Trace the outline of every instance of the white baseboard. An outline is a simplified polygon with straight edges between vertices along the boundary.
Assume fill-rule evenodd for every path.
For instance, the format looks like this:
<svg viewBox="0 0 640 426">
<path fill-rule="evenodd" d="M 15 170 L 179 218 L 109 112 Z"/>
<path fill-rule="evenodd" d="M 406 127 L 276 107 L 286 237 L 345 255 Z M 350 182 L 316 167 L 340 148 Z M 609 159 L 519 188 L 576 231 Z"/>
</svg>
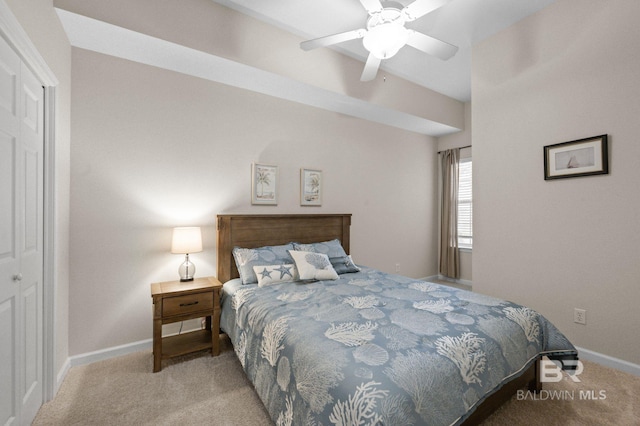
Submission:
<svg viewBox="0 0 640 426">
<path fill-rule="evenodd" d="M 92 363 L 135 352 L 152 348 L 152 338 L 128 344 L 117 346 L 74 356 L 67 358 L 63 366 L 58 373 L 56 380 L 56 387 L 54 391 L 54 397 L 58 391 L 70 369 L 73 367 Z"/>
<path fill-rule="evenodd" d="M 119 356 L 152 348 L 152 338 L 127 344 L 104 349 L 70 357 L 70 366 L 74 367 L 79 365 L 83 365 Z"/>
<path fill-rule="evenodd" d="M 580 347 L 576 347 L 579 354 L 579 358 L 599 364 L 608 367 L 632 374 L 640 377 L 640 365 L 636 364 L 616 358 Z"/>
<path fill-rule="evenodd" d="M 64 364 L 58 373 L 58 374 L 56 378 L 55 388 L 53 393 L 54 397 L 57 393 L 71 367 L 70 358 L 67 358 Z"/>
<path fill-rule="evenodd" d="M 455 279 L 451 278 L 441 275 L 434 275 L 429 277 L 421 278 L 421 279 L 425 281 L 432 281 L 437 280 L 446 281 L 466 286 L 470 288 L 472 288 L 472 281 L 461 279 Z"/>
<path fill-rule="evenodd" d="M 139 341 L 82 354 L 72 356 L 68 358 L 63 367 L 60 371 L 57 378 L 57 390 L 63 381 L 70 368 L 77 366 L 84 365 L 140 351 L 145 350 L 152 349 L 153 345 L 153 339 L 147 339 Z M 190 328 L 184 331 L 184 332 L 196 330 L 198 328 Z"/>
</svg>

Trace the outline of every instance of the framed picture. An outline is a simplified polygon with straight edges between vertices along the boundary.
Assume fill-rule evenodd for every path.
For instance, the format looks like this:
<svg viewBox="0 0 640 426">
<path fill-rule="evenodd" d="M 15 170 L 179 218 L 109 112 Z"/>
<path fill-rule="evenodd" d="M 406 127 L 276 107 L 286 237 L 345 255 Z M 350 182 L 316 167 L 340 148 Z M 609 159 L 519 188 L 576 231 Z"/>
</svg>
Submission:
<svg viewBox="0 0 640 426">
<path fill-rule="evenodd" d="M 546 146 L 544 148 L 544 179 L 547 180 L 603 174 L 608 174 L 608 135 L 601 135 L 593 137 Z"/>
<path fill-rule="evenodd" d="M 323 184 L 322 177 L 322 171 L 310 169 L 302 168 L 300 175 L 301 182 L 300 183 L 300 202 L 301 206 L 321 206 L 322 202 L 322 189 Z"/>
<path fill-rule="evenodd" d="M 252 204 L 257 205 L 277 205 L 278 170 L 277 166 L 254 163 L 252 165 Z"/>
</svg>

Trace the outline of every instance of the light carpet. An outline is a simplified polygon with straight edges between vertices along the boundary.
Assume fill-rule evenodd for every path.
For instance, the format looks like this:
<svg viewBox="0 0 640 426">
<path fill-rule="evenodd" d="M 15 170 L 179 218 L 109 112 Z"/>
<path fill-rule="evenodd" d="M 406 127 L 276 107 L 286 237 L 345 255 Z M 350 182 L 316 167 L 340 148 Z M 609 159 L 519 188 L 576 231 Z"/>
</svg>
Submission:
<svg viewBox="0 0 640 426">
<path fill-rule="evenodd" d="M 221 340 L 222 352 L 217 358 L 204 352 L 164 361 L 162 371 L 152 374 L 153 360 L 151 351 L 143 351 L 87 365 L 74 367 L 68 373 L 56 397 L 42 406 L 33 424 L 38 425 L 179 425 L 253 426 L 272 425 L 267 412 L 246 377 L 228 339 Z M 544 391 L 536 396 L 524 392 L 513 397 L 484 422 L 483 426 L 520 425 L 640 425 L 640 377 L 614 370 L 589 362 L 584 362 L 584 371 L 579 377 L 582 382 L 576 383 L 566 377 L 561 382 L 544 384 Z"/>
</svg>

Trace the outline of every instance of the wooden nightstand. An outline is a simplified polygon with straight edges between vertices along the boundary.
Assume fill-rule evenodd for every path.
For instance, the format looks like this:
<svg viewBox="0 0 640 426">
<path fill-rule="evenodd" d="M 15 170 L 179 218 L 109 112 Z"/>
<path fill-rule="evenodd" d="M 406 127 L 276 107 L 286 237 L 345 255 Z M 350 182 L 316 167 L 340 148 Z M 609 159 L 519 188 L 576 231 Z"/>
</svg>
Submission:
<svg viewBox="0 0 640 426">
<path fill-rule="evenodd" d="M 219 354 L 220 294 L 223 285 L 214 277 L 206 277 L 187 282 L 174 281 L 155 283 L 151 284 L 151 295 L 153 299 L 153 340 L 154 372 L 160 371 L 162 359 L 178 356 L 202 350 L 210 349 L 213 357 Z M 162 338 L 162 325 L 175 322 L 202 317 L 206 317 L 206 326 L 204 330 L 199 330 Z"/>
</svg>

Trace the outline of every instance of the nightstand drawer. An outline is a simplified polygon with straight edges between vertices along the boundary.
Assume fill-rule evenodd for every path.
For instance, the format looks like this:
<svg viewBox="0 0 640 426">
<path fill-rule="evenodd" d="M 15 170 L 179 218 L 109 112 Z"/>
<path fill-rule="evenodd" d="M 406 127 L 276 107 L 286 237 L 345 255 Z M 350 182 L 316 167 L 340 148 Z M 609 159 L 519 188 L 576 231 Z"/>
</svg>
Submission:
<svg viewBox="0 0 640 426">
<path fill-rule="evenodd" d="M 199 293 L 181 296 L 164 298 L 163 303 L 163 309 L 162 316 L 165 317 L 184 314 L 188 314 L 194 312 L 206 310 L 211 310 L 213 307 L 213 292 L 205 292 L 203 293 Z"/>
</svg>

